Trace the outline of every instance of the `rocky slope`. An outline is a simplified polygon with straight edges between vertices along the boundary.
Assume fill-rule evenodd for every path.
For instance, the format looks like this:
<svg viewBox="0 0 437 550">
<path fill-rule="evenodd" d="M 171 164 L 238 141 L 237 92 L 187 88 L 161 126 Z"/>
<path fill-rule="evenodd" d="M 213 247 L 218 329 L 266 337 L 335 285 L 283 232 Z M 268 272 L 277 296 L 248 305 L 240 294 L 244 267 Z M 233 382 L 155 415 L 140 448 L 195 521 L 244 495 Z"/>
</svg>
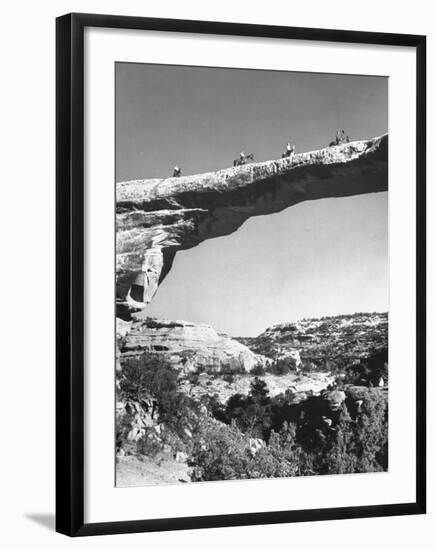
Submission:
<svg viewBox="0 0 437 550">
<path fill-rule="evenodd" d="M 387 348 L 388 344 L 388 313 L 357 313 L 350 315 L 342 315 L 317 319 L 306 319 L 293 323 L 280 324 L 269 328 L 258 337 L 250 338 L 238 338 L 239 341 L 255 352 L 275 359 L 279 359 L 298 350 L 302 363 L 312 370 L 320 368 L 327 370 L 340 370 L 345 366 L 357 363 L 370 355 Z"/>
<path fill-rule="evenodd" d="M 351 315 L 342 315 L 317 319 L 306 319 L 291 323 L 284 323 L 270 327 L 257 337 L 247 337 L 233 338 L 217 333 L 211 325 L 148 318 L 129 322 L 117 321 L 117 333 L 119 341 L 119 350 L 123 358 L 141 355 L 146 351 L 165 355 L 172 365 L 184 373 L 203 372 L 210 375 L 231 373 L 235 374 L 250 373 L 255 367 L 263 367 L 268 369 L 279 362 L 287 363 L 293 372 L 305 371 L 340 372 L 346 368 L 388 347 L 388 313 L 358 313 Z"/>
<path fill-rule="evenodd" d="M 176 251 L 193 247 L 207 239 L 230 234 L 240 227 L 249 217 L 277 212 L 303 201 L 323 198 L 348 196 L 387 190 L 388 180 L 387 169 L 388 135 L 296 155 L 285 159 L 254 163 L 210 173 L 174 178 L 139 180 L 118 183 L 116 191 L 116 251 L 117 299 L 119 315 L 126 309 L 142 309 L 151 301 L 159 285 L 170 270 Z"/>
<path fill-rule="evenodd" d="M 191 372 L 206 371 L 210 373 L 250 372 L 257 365 L 265 365 L 270 361 L 263 356 L 253 352 L 243 344 L 227 336 L 218 334 L 210 325 L 189 323 L 185 321 L 179 321 L 161 320 L 148 318 L 128 323 L 119 322 L 118 334 L 124 334 L 123 341 L 120 346 L 123 358 L 140 355 L 146 351 L 164 354 L 171 364 L 184 372 Z M 129 330 L 125 330 L 128 325 Z"/>
<path fill-rule="evenodd" d="M 268 373 L 258 376 L 259 379 L 265 382 L 270 396 L 274 397 L 289 391 L 293 393 L 293 402 L 298 403 L 304 400 L 310 395 L 318 395 L 335 382 L 335 376 L 327 372 L 318 372 L 302 374 L 293 372 L 282 375 L 275 375 Z M 230 397 L 236 394 L 248 395 L 255 377 L 254 375 L 236 375 L 230 379 L 223 377 L 213 376 L 205 373 L 200 375 L 198 380 L 194 384 L 188 377 L 181 380 L 180 389 L 192 398 L 200 400 L 204 396 L 215 396 L 220 403 L 225 404 Z"/>
</svg>

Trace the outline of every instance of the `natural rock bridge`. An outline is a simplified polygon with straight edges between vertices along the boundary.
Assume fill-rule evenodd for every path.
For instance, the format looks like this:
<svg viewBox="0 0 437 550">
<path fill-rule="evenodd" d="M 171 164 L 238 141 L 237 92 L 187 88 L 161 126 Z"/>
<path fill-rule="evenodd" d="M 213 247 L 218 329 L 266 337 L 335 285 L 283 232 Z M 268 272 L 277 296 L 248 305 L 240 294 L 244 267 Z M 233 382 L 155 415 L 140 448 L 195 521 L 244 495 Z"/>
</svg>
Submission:
<svg viewBox="0 0 437 550">
<path fill-rule="evenodd" d="M 207 239 L 227 235 L 238 229 L 249 217 L 274 213 L 304 201 L 325 198 L 350 196 L 388 190 L 388 134 L 370 140 L 353 142 L 316 151 L 298 154 L 285 159 L 254 163 L 209 173 L 175 178 L 139 180 L 117 183 L 116 212 L 116 256 L 117 305 L 141 310 L 151 301 L 159 285 L 169 271 L 177 251 L 192 248 Z"/>
</svg>

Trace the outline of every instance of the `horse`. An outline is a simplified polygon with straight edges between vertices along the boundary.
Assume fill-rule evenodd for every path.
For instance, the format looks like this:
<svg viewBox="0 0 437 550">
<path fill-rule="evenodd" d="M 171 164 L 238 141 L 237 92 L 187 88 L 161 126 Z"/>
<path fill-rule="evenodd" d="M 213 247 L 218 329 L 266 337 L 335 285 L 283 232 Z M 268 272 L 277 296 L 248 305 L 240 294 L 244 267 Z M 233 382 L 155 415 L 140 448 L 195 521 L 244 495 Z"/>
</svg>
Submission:
<svg viewBox="0 0 437 550">
<path fill-rule="evenodd" d="M 329 142 L 329 147 L 331 147 L 351 142 L 349 136 L 345 135 L 344 130 L 342 130 L 336 132 L 336 136 L 334 141 Z"/>
<path fill-rule="evenodd" d="M 234 167 L 237 166 L 245 165 L 247 162 L 247 160 L 251 160 L 252 162 L 254 161 L 254 157 L 253 153 L 249 153 L 245 155 L 244 154 L 244 158 L 241 157 L 236 159 L 233 161 L 233 165 Z"/>
<path fill-rule="evenodd" d="M 331 147 L 344 144 L 346 143 L 350 143 L 350 139 L 349 136 L 346 136 L 340 140 L 331 141 L 329 144 L 329 147 Z"/>
<path fill-rule="evenodd" d="M 287 158 L 293 155 L 294 155 L 295 151 L 295 145 L 292 145 L 294 146 L 290 149 L 288 149 L 284 152 L 283 152 L 281 157 L 282 159 Z"/>
</svg>

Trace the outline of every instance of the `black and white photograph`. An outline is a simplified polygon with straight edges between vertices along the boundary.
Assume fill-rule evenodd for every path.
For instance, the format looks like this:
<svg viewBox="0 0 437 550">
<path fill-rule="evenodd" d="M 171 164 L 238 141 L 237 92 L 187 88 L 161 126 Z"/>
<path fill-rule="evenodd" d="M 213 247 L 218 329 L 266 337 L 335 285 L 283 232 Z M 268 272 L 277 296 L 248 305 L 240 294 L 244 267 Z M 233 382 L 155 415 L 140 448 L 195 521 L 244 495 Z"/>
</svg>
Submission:
<svg viewBox="0 0 437 550">
<path fill-rule="evenodd" d="M 389 471 L 389 382 L 391 366 L 388 353 L 389 278 L 388 221 L 388 78 L 383 75 L 338 74 L 117 62 L 115 68 L 115 312 L 115 480 L 118 487 L 311 476 L 381 473 Z"/>
<path fill-rule="evenodd" d="M 427 161 L 427 152 L 437 150 L 437 133 L 428 120 L 437 91 L 437 30 L 429 2 L 418 0 L 413 9 L 402 10 L 394 0 L 353 4 L 348 0 L 256 3 L 247 0 L 140 2 L 61 1 L 46 3 L 6 3 L 3 20 L 2 173 L 3 344 L 2 349 L 2 548 L 58 550 L 118 550 L 122 547 L 158 550 L 266 550 L 273 546 L 325 550 L 430 549 L 437 536 L 437 476 L 429 475 L 429 465 L 437 461 L 436 417 L 437 351 L 432 336 L 437 330 L 437 184 L 437 163 Z"/>
</svg>

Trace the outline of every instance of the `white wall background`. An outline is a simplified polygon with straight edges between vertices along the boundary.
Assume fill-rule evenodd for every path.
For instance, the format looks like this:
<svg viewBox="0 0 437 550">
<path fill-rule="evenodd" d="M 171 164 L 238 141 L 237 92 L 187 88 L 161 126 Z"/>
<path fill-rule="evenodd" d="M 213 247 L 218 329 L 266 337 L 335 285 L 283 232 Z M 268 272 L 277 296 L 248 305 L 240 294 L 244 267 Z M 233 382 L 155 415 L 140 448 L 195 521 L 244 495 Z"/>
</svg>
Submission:
<svg viewBox="0 0 437 550">
<path fill-rule="evenodd" d="M 1 322 L 2 348 L 0 490 L 0 542 L 8 549 L 31 547 L 50 549 L 78 547 L 115 548 L 125 544 L 132 548 L 205 548 L 214 549 L 248 547 L 255 549 L 273 546 L 334 549 L 351 548 L 355 550 L 391 546 L 398 549 L 433 547 L 437 533 L 437 510 L 436 477 L 433 465 L 437 459 L 435 421 L 437 417 L 436 401 L 431 397 L 437 382 L 435 365 L 437 358 L 433 341 L 436 325 L 437 293 L 431 282 L 437 278 L 436 236 L 437 220 L 432 214 L 437 204 L 436 182 L 437 172 L 431 154 L 437 143 L 435 124 L 436 106 L 429 100 L 429 167 L 428 171 L 429 237 L 429 335 L 429 423 L 434 430 L 429 429 L 429 512 L 427 516 L 373 519 L 272 526 L 116 536 L 72 540 L 53 532 L 54 494 L 54 253 L 55 49 L 55 17 L 71 11 L 210 20 L 424 34 L 428 34 L 428 98 L 435 97 L 437 92 L 435 63 L 437 36 L 434 2 L 417 0 L 406 9 L 394 1 L 368 0 L 364 2 L 313 0 L 309 3 L 274 0 L 259 4 L 245 0 L 222 0 L 202 5 L 194 0 L 168 0 L 160 5 L 134 1 L 59 0 L 51 5 L 38 2 L 7 3 L 2 10 L 1 50 L 0 125 L 2 191 L 0 229 L 2 260 L 1 280 L 2 308 Z M 17 301 L 23 289 L 27 290 L 27 301 Z"/>
</svg>

